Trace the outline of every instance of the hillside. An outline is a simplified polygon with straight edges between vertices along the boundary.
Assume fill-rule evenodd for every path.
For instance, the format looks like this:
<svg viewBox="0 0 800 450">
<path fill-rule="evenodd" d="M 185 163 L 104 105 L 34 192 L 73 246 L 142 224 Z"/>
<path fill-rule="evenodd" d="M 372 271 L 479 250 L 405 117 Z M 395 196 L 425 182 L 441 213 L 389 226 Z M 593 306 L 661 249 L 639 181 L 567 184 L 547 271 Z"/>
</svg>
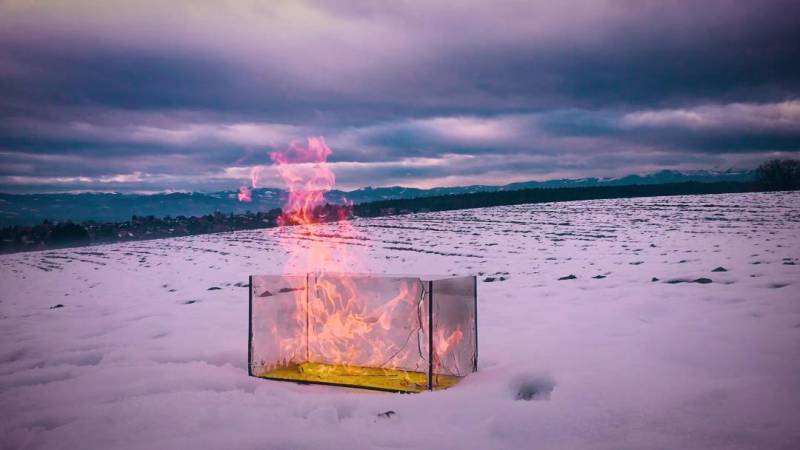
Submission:
<svg viewBox="0 0 800 450">
<path fill-rule="evenodd" d="M 280 207 L 285 203 L 286 195 L 281 189 L 259 188 L 253 190 L 251 203 L 237 202 L 237 191 L 227 191 L 208 193 L 167 193 L 146 195 L 111 193 L 0 194 L 0 226 L 31 225 L 40 223 L 44 220 L 81 222 L 92 220 L 98 222 L 119 222 L 129 220 L 133 215 L 158 217 L 177 216 L 199 216 L 220 212 L 226 214 L 265 211 Z M 695 181 L 706 183 L 723 181 L 740 182 L 753 181 L 753 171 L 693 171 L 683 172 L 666 170 L 646 175 L 631 175 L 619 178 L 590 178 L 571 180 L 567 179 L 514 183 L 502 186 L 477 185 L 473 186 L 421 189 L 402 187 L 365 188 L 352 191 L 331 191 L 325 197 L 332 203 L 341 203 L 343 198 L 355 203 L 484 192 L 512 191 L 535 188 L 587 187 L 598 186 L 647 185 Z"/>
</svg>

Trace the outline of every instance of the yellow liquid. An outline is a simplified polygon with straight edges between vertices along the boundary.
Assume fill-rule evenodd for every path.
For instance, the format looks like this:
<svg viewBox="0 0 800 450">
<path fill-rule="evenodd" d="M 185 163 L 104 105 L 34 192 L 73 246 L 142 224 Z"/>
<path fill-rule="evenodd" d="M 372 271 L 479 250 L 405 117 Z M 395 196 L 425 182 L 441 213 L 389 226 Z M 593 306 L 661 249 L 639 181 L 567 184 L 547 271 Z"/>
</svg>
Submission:
<svg viewBox="0 0 800 450">
<path fill-rule="evenodd" d="M 257 375 L 262 378 L 300 382 L 341 385 L 352 387 L 384 390 L 402 392 L 421 392 L 427 390 L 427 373 L 407 371 L 396 369 L 387 369 L 307 362 L 297 365 L 280 367 Z M 448 375 L 433 375 L 434 390 L 443 389 L 450 387 L 458 382 L 461 378 Z"/>
</svg>

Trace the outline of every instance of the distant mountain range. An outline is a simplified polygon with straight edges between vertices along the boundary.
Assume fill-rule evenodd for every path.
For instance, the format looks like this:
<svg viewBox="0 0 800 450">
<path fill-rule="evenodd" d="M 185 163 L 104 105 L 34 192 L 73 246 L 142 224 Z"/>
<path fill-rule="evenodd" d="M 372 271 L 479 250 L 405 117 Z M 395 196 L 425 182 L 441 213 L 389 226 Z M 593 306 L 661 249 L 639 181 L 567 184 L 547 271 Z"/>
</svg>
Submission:
<svg viewBox="0 0 800 450">
<path fill-rule="evenodd" d="M 248 211 L 264 211 L 281 207 L 286 200 L 286 192 L 280 189 L 261 188 L 252 190 L 252 203 L 238 202 L 236 190 L 208 193 L 123 194 L 109 193 L 0 194 L 0 226 L 29 225 L 40 223 L 44 220 L 57 221 L 79 221 L 118 222 L 128 220 L 132 215 L 161 217 L 170 216 L 198 216 L 215 212 L 230 213 L 244 213 Z M 642 175 L 630 175 L 618 178 L 591 178 L 520 182 L 499 186 L 479 185 L 425 189 L 397 187 L 364 188 L 348 192 L 335 190 L 325 196 L 332 203 L 340 203 L 345 198 L 357 204 L 380 200 L 402 199 L 466 193 L 506 191 L 536 188 L 548 188 L 661 184 L 693 181 L 702 182 L 735 181 L 745 182 L 754 180 L 754 170 L 710 171 L 706 170 L 688 171 L 663 170 L 652 174 Z"/>
</svg>

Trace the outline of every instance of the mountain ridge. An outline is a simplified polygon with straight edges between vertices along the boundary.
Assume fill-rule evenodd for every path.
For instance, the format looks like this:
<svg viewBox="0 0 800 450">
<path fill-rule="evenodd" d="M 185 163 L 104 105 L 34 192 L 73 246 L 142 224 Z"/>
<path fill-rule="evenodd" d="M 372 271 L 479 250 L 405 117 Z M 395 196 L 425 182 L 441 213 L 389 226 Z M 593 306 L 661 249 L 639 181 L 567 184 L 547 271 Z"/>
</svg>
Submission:
<svg viewBox="0 0 800 450">
<path fill-rule="evenodd" d="M 244 213 L 248 211 L 265 211 L 280 207 L 285 203 L 286 191 L 274 188 L 257 188 L 252 191 L 252 203 L 244 203 L 237 201 L 237 191 L 197 192 L 179 192 L 147 194 L 101 193 L 92 192 L 82 193 L 0 194 L 0 226 L 31 225 L 47 220 L 54 221 L 87 221 L 110 222 L 127 220 L 133 215 L 162 217 L 171 216 L 198 216 L 215 212 L 230 213 Z M 724 171 L 706 170 L 679 171 L 675 170 L 663 170 L 647 174 L 634 174 L 612 178 L 588 178 L 517 182 L 504 185 L 475 185 L 448 187 L 439 187 L 427 189 L 398 186 L 360 188 L 352 191 L 332 190 L 326 194 L 326 200 L 332 203 L 342 203 L 345 199 L 356 204 L 381 200 L 405 199 L 467 193 L 509 191 L 536 188 L 548 188 L 663 184 L 689 181 L 702 182 L 734 181 L 745 182 L 754 180 L 755 170 L 728 169 Z"/>
</svg>

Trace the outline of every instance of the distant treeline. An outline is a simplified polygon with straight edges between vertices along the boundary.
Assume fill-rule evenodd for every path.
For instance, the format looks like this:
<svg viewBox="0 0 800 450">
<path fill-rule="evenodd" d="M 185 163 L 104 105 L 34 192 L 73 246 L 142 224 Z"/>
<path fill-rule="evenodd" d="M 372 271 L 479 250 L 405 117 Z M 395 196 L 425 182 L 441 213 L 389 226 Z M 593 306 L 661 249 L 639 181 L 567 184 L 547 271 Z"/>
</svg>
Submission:
<svg viewBox="0 0 800 450">
<path fill-rule="evenodd" d="M 130 220 L 122 222 L 106 222 L 86 221 L 81 223 L 44 221 L 40 224 L 32 226 L 11 226 L 0 229 L 0 253 L 43 250 L 48 249 L 140 240 L 214 233 L 250 229 L 268 228 L 277 226 L 277 220 L 281 213 L 280 208 L 265 212 L 238 214 L 223 214 L 219 212 L 202 216 L 181 216 L 160 218 L 152 216 L 132 216 Z"/>
<path fill-rule="evenodd" d="M 519 204 L 619 198 L 735 193 L 800 189 L 800 160 L 775 160 L 762 164 L 757 170 L 757 180 L 752 182 L 688 182 L 665 184 L 554 188 L 535 188 L 521 190 L 482 192 L 368 202 L 349 207 L 326 204 L 318 209 L 316 216 L 323 222 L 355 217 L 373 217 L 420 212 L 465 209 Z M 13 226 L 0 229 L 0 253 L 38 250 L 135 240 L 150 239 L 272 227 L 288 221 L 279 208 L 264 212 L 240 214 L 217 213 L 203 216 L 157 218 L 152 216 L 133 216 L 130 221 L 101 223 L 91 221 L 79 223 L 66 222 L 56 223 L 46 221 L 36 226 Z"/>
<path fill-rule="evenodd" d="M 685 195 L 752 192 L 760 190 L 754 183 L 733 182 L 720 182 L 712 183 L 687 182 L 671 184 L 649 185 L 608 186 L 565 188 L 540 188 L 499 192 L 484 192 L 409 199 L 384 200 L 354 206 L 354 215 L 362 217 L 371 217 L 429 211 L 440 211 L 522 204 L 602 199 Z"/>
<path fill-rule="evenodd" d="M 78 223 L 45 221 L 36 226 L 13 226 L 0 229 L 0 253 L 30 251 L 128 241 L 205 234 L 249 229 L 268 228 L 291 222 L 287 220 L 279 208 L 266 212 L 239 214 L 226 214 L 218 213 L 202 216 L 157 218 L 152 216 L 133 216 L 129 221 L 100 223 L 92 221 Z M 579 200 L 701 194 L 747 192 L 759 190 L 758 186 L 752 183 L 731 182 L 705 183 L 688 182 L 672 184 L 559 188 L 538 188 L 512 191 L 471 193 L 370 202 L 356 205 L 352 209 L 339 205 L 323 205 L 316 214 L 320 222 L 333 221 L 343 218 L 385 216 L 418 212 L 453 210 L 508 205 Z"/>
<path fill-rule="evenodd" d="M 756 180 L 749 182 L 715 182 L 711 183 L 691 182 L 639 185 L 604 186 L 554 188 L 537 188 L 507 191 L 482 192 L 407 199 L 384 200 L 356 205 L 354 209 L 354 215 L 362 217 L 371 217 L 427 211 L 441 211 L 520 204 L 600 199 L 732 193 L 791 190 L 800 189 L 800 160 L 771 160 L 760 165 L 756 171 Z"/>
</svg>

